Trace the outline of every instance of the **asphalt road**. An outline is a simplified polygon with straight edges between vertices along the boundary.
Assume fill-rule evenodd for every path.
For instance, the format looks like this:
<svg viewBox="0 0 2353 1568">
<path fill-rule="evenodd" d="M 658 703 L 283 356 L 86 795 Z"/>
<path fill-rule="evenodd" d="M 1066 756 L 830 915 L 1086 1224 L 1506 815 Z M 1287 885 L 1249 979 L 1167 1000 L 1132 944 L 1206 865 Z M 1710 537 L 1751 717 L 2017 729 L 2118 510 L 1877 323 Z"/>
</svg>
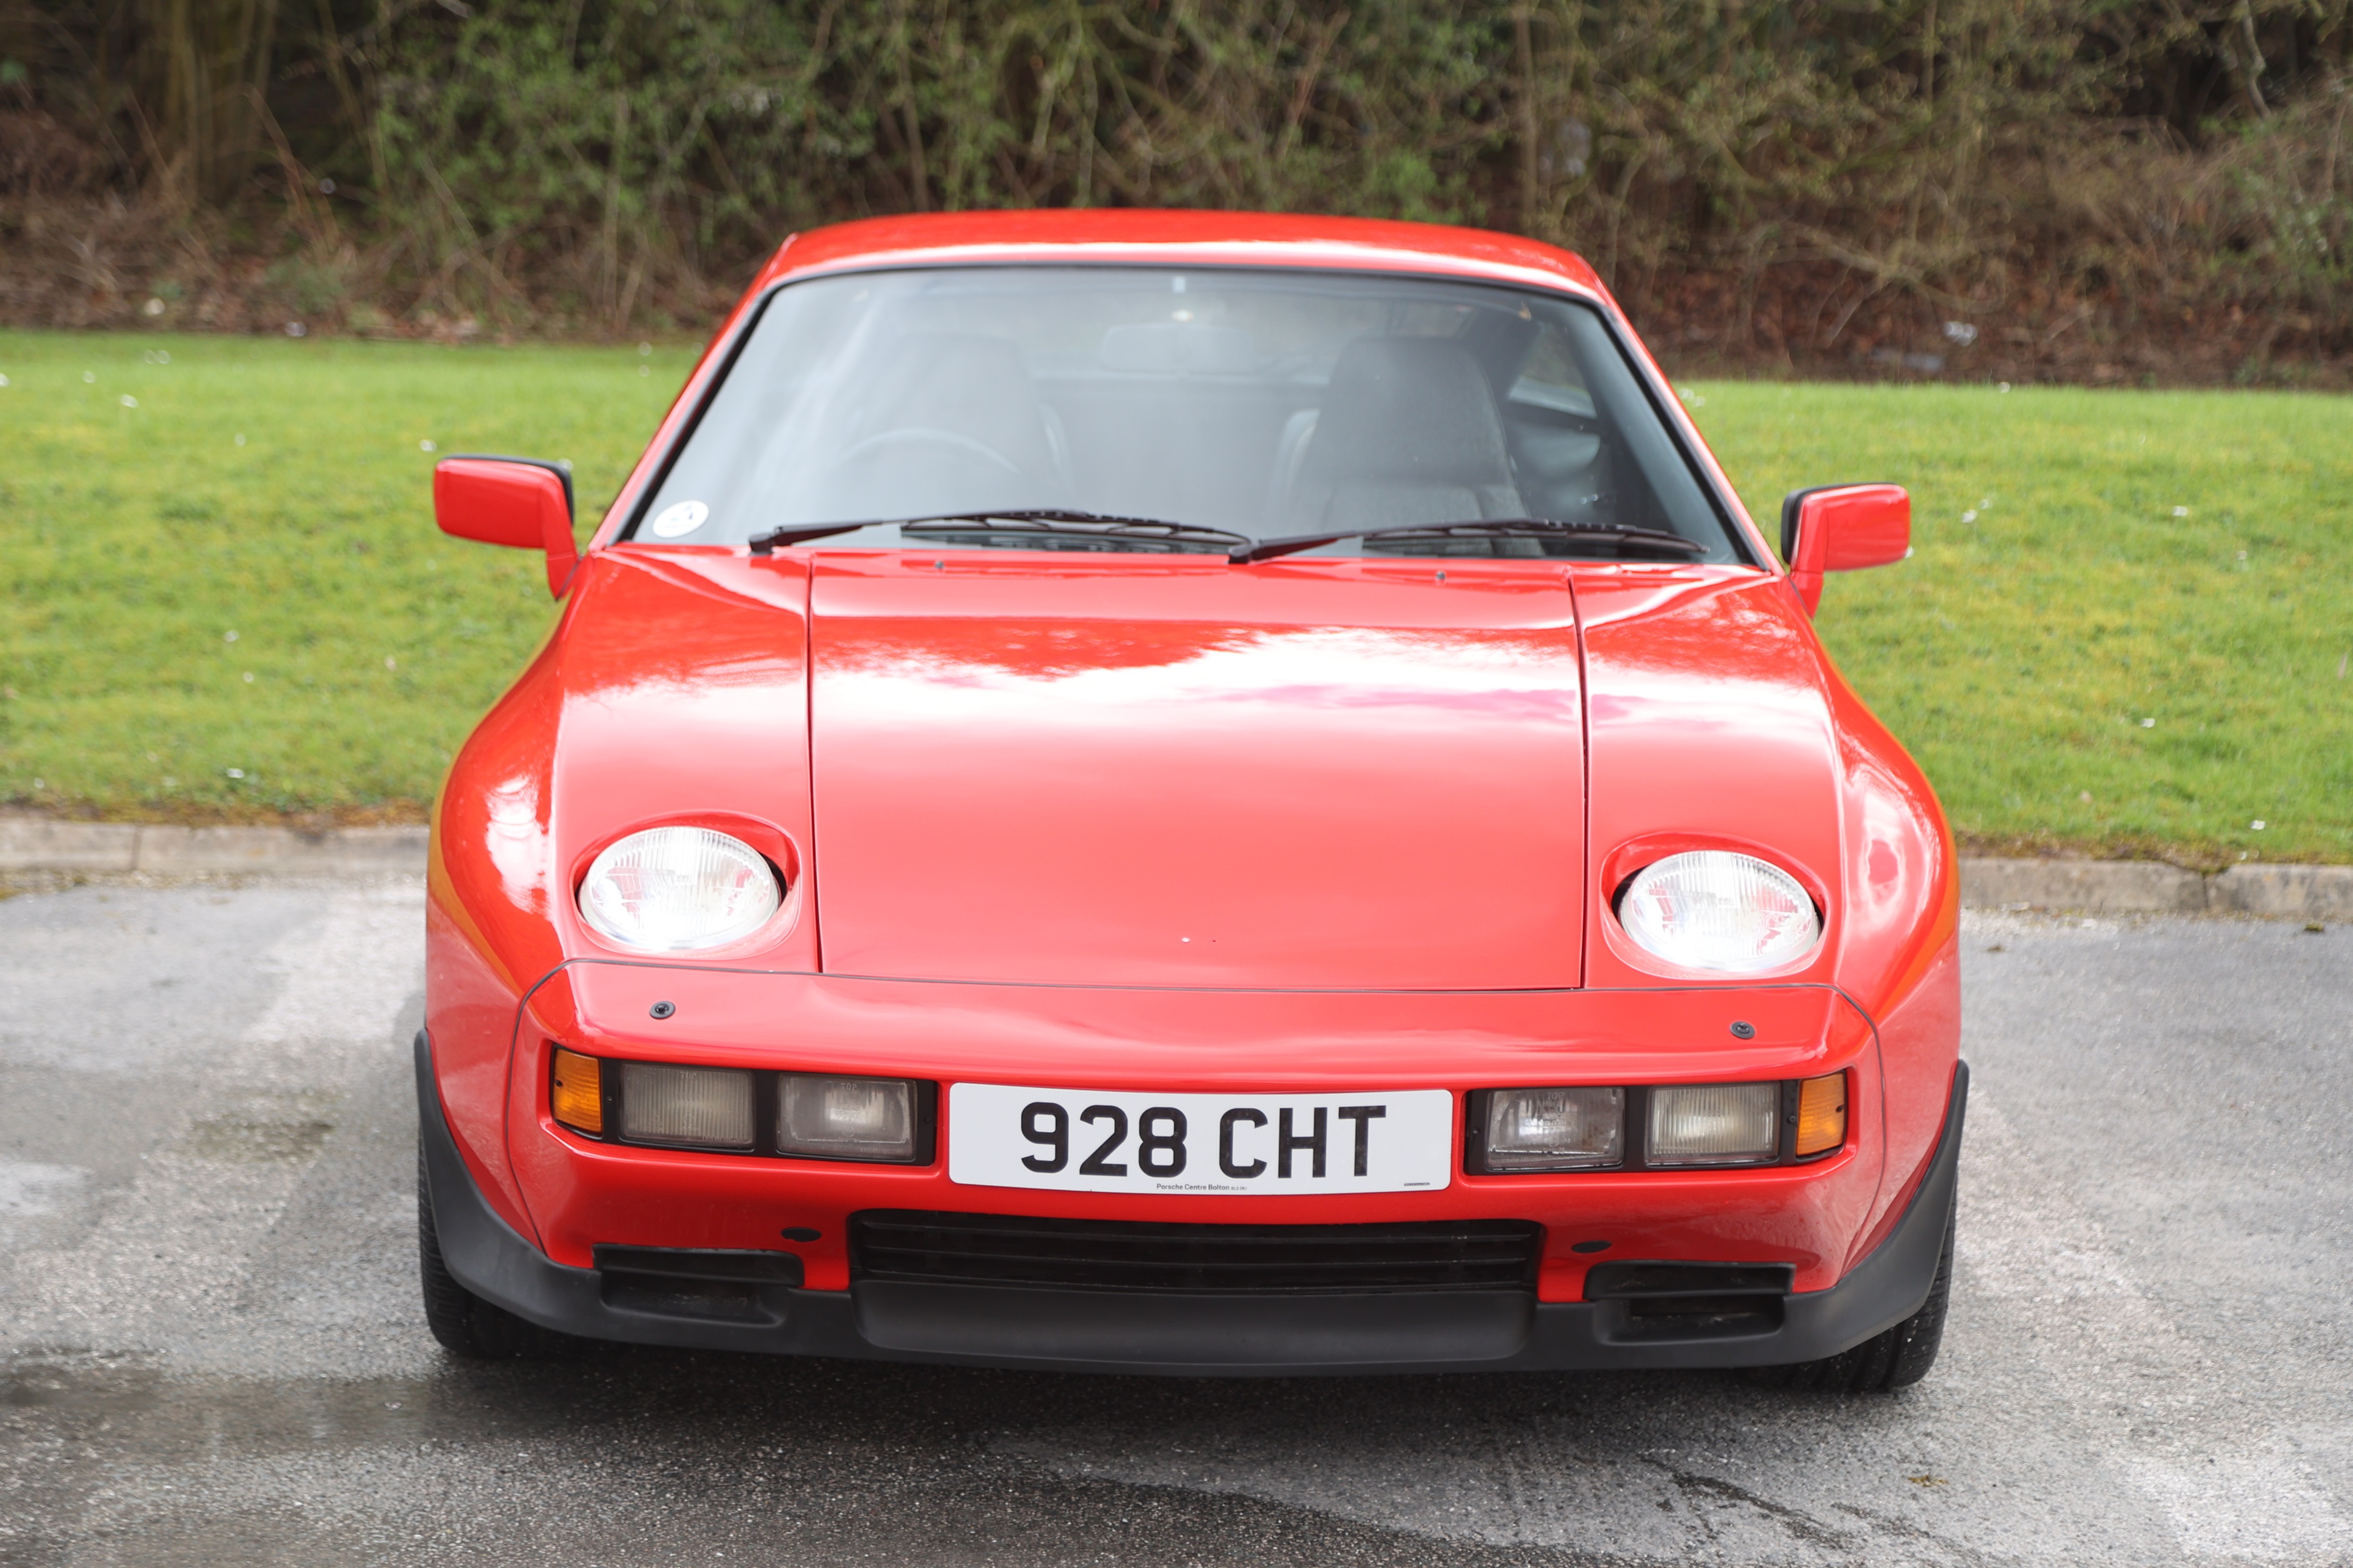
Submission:
<svg viewBox="0 0 2353 1568">
<path fill-rule="evenodd" d="M 2231 921 L 2055 922 L 1971 917 L 1967 1052 L 1977 1073 L 1963 1178 L 1959 1281 L 1941 1364 L 1898 1397 L 1790 1396 L 1713 1374 L 1496 1376 L 1221 1384 L 1013 1374 L 616 1350 L 566 1364 L 458 1364 L 427 1339 L 415 1296 L 409 1038 L 419 1016 L 420 896 L 412 887 L 83 888 L 0 902 L 0 1564 L 286 1563 L 1402 1564 L 2353 1563 L 2352 931 Z"/>
</svg>

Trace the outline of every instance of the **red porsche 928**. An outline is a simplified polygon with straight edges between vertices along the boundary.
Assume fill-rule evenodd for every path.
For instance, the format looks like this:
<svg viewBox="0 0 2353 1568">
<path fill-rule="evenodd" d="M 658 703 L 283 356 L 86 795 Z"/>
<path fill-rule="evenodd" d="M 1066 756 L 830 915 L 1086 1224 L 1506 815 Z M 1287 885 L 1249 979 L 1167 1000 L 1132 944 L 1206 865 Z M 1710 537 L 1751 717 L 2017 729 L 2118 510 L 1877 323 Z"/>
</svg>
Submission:
<svg viewBox="0 0 2353 1568">
<path fill-rule="evenodd" d="M 562 469 L 514 458 L 449 457 L 434 478 L 439 526 L 463 538 L 543 549 L 559 623 L 454 761 L 433 820 L 427 1026 L 417 1038 L 423 1284 L 432 1331 L 458 1354 L 516 1354 L 573 1336 L 662 1345 L 1071 1371 L 1232 1375 L 1588 1368 L 1753 1368 L 1778 1381 L 1863 1391 L 1913 1383 L 1935 1359 L 1946 1308 L 1962 1115 L 1954 851 L 1928 784 L 1833 670 L 1809 622 L 1826 573 L 1907 554 L 1907 498 L 1884 484 L 1800 490 L 1783 506 L 1780 565 L 1615 301 L 1576 256 L 1510 236 L 1399 223 L 1193 213 L 1059 212 L 875 219 L 788 239 L 722 328 L 583 554 Z"/>
</svg>

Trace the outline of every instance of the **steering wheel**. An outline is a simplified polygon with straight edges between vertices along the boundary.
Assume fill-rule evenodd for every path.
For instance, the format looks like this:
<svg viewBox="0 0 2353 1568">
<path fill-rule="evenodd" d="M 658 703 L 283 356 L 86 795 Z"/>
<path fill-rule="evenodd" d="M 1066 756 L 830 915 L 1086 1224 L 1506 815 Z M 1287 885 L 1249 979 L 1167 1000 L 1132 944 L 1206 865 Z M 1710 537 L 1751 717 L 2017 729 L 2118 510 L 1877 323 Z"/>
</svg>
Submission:
<svg viewBox="0 0 2353 1568">
<path fill-rule="evenodd" d="M 960 433 L 936 427 L 909 426 L 878 433 L 856 442 L 828 466 L 828 471 L 839 471 L 857 462 L 906 448 L 930 448 L 977 460 L 1016 479 L 1023 476 L 1019 466 L 985 443 Z"/>
</svg>

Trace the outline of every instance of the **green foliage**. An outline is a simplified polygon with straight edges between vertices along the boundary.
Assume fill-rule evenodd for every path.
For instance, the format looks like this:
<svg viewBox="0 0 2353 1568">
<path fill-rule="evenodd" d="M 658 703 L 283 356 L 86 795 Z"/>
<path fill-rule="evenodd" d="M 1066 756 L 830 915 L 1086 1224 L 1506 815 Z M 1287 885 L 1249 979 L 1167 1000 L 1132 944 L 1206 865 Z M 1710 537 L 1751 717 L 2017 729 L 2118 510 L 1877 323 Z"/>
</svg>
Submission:
<svg viewBox="0 0 2353 1568">
<path fill-rule="evenodd" d="M 2347 241 L 2333 210 L 2353 188 L 2344 119 L 2348 0 L 2099 5 L 2082 0 L 1895 0 L 1862 8 L 1664 0 L 1590 8 L 1578 0 L 1395 0 L 1272 6 L 1248 0 L 997 0 L 923 8 L 903 1 L 509 0 L 470 16 L 420 11 L 379 52 L 375 142 L 391 205 L 415 219 L 417 281 L 436 308 L 519 311 L 524 277 L 554 278 L 560 311 L 618 328 L 652 297 L 675 298 L 797 226 L 871 212 L 1072 204 L 1317 210 L 1499 225 L 1575 245 L 1638 298 L 1663 267 L 1811 270 L 1826 281 L 1800 336 L 1831 347 L 1863 305 L 1894 296 L 1961 318 L 2017 305 L 2025 279 L 2094 294 L 2145 283 L 2314 312 L 2306 332 L 2353 327 L 2337 261 L 2312 268 L 2315 243 Z M 2306 65 L 2271 90 L 2295 102 L 2280 114 L 2243 70 L 2263 26 Z M 2151 108 L 2201 136 L 2206 116 L 2236 113 L 2253 140 L 2198 154 L 2151 130 Z M 2185 101 L 2175 79 L 2192 70 L 2240 95 Z"/>
<path fill-rule="evenodd" d="M 2145 371 L 2172 373 L 2166 344 L 2210 341 L 2223 310 L 2239 342 L 2202 353 L 2201 377 L 2352 348 L 2353 0 L 1887 0 L 1825 6 L 1800 0 L 0 0 L 0 57 L 30 63 L 0 98 L 0 231 L 41 265 L 0 251 L 0 291 L 19 321 L 115 321 L 185 284 L 197 321 L 231 328 L 302 319 L 314 329 L 617 331 L 706 320 L 791 228 L 868 214 L 1004 206 L 1145 205 L 1328 211 L 1466 222 L 1528 232 L 1585 251 L 1649 327 L 1688 328 L 1689 344 L 1830 364 L 1981 324 L 1987 357 L 2099 376 L 2107 342 L 2137 341 Z"/>
<path fill-rule="evenodd" d="M 2242 216 L 2238 244 L 2219 248 L 2211 264 L 2245 302 L 2263 307 L 2277 301 L 2297 306 L 2318 300 L 2339 310 L 2353 295 L 2353 160 L 2338 171 L 2349 150 L 2346 126 L 2353 117 L 2353 79 L 2343 79 L 2328 94 L 2316 96 L 2284 114 L 2241 128 L 2207 184 L 2219 187 L 2216 195 Z"/>
<path fill-rule="evenodd" d="M 747 0 L 681 0 L 666 5 L 506 5 L 408 26 L 385 64 L 376 131 L 386 165 L 407 174 L 393 195 L 418 216 L 422 260 L 448 283 L 446 309 L 521 303 L 517 278 L 555 273 L 572 310 L 612 323 L 629 321 L 649 286 L 772 246 L 786 227 L 862 212 L 1065 204 L 1334 209 L 1443 219 L 1473 212 L 1476 160 L 1499 143 L 1493 69 L 1500 16 L 1493 5 L 1368 0 L 1320 19 L 1250 6 L 990 4 L 916 11 L 895 0 L 844 0 L 812 8 Z"/>
</svg>

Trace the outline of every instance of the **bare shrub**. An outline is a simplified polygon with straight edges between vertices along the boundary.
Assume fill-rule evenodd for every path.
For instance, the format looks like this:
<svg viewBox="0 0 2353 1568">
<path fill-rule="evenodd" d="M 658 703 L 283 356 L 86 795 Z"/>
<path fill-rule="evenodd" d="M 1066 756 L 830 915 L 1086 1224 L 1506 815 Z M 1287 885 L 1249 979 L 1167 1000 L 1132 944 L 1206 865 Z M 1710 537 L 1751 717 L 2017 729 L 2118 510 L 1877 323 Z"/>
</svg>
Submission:
<svg viewBox="0 0 2353 1568">
<path fill-rule="evenodd" d="M 2342 373 L 2353 339 L 2347 271 L 2349 0 L 1912 0 L 1840 9 L 1767 0 L 0 0 L 0 100 L 33 131 L 0 136 L 0 308 L 18 321 L 86 315 L 166 271 L 223 326 L 292 309 L 373 331 L 620 331 L 702 323 L 789 228 L 860 214 L 1016 205 L 1171 205 L 1345 211 L 1516 227 L 1584 250 L 1643 321 L 1688 359 L 1904 374 L 2050 374 L 2189 379 Z M 79 227 L 79 303 L 24 278 Z"/>
</svg>

